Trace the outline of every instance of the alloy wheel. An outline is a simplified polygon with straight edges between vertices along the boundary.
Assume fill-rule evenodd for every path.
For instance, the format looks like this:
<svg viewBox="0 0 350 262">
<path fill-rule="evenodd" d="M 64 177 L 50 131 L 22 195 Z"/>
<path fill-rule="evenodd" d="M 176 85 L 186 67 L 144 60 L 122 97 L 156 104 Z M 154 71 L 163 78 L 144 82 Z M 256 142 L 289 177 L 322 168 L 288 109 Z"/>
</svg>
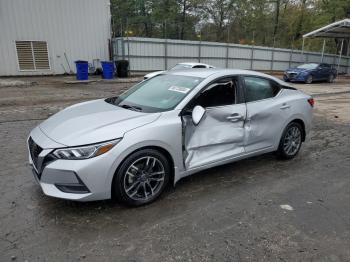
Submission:
<svg viewBox="0 0 350 262">
<path fill-rule="evenodd" d="M 291 126 L 287 131 L 285 137 L 284 136 L 283 149 L 286 155 L 292 156 L 296 154 L 301 146 L 302 138 L 301 132 L 299 128 L 295 126 Z"/>
<path fill-rule="evenodd" d="M 164 183 L 165 177 L 165 168 L 160 160 L 153 156 L 145 156 L 137 159 L 128 167 L 125 175 L 123 184 L 125 192 L 129 198 L 137 201 L 141 200 L 146 201 L 158 194 L 162 187 Z"/>
<path fill-rule="evenodd" d="M 309 75 L 306 80 L 307 85 L 308 84 L 311 84 L 313 80 L 313 76 L 311 75 Z"/>
</svg>

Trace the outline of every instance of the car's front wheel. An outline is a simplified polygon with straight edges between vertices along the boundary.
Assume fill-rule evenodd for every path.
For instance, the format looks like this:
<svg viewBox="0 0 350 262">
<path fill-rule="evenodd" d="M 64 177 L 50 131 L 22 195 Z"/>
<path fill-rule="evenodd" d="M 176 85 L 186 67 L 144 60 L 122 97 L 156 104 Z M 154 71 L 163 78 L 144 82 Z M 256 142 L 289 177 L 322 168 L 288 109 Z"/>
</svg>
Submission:
<svg viewBox="0 0 350 262">
<path fill-rule="evenodd" d="M 295 157 L 298 153 L 301 147 L 302 143 L 303 130 L 300 124 L 295 122 L 292 122 L 288 124 L 288 125 L 285 129 L 282 135 L 277 153 L 283 159 L 291 159 Z"/>
<path fill-rule="evenodd" d="M 138 206 L 150 203 L 159 197 L 166 187 L 169 181 L 171 170 L 169 162 L 165 156 L 157 150 L 151 149 L 144 149 L 134 153 L 127 157 L 121 165 L 116 174 L 113 183 L 114 194 L 118 201 L 129 206 Z"/>
<path fill-rule="evenodd" d="M 307 84 L 311 84 L 313 81 L 313 76 L 312 75 L 308 75 L 306 79 L 305 80 L 306 85 Z"/>
</svg>

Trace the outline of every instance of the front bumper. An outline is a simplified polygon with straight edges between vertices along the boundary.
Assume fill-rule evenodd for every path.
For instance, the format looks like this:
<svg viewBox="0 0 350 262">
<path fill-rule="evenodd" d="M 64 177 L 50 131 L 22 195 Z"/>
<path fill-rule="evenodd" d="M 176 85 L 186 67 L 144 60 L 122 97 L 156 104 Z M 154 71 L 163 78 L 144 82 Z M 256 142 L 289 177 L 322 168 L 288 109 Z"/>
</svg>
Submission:
<svg viewBox="0 0 350 262">
<path fill-rule="evenodd" d="M 285 81 L 298 82 L 303 82 L 306 80 L 306 76 L 308 76 L 300 73 L 298 73 L 292 72 L 294 73 L 285 72 L 283 76 L 283 78 Z"/>
<path fill-rule="evenodd" d="M 37 145 L 42 149 L 37 158 L 30 153 L 30 147 L 28 144 L 29 156 L 29 162 L 35 179 L 42 189 L 45 195 L 65 199 L 81 201 L 89 201 L 107 199 L 111 197 L 111 181 L 113 177 L 115 169 L 115 154 L 108 152 L 107 153 L 90 159 L 78 160 L 72 160 L 52 159 L 50 156 L 54 148 L 63 147 L 62 145 L 54 145 L 54 141 L 49 141 L 47 137 L 43 138 L 44 135 L 38 127 L 31 132 L 30 136 Z M 49 144 L 52 148 L 47 148 Z M 47 160 L 49 156 L 49 161 Z"/>
</svg>

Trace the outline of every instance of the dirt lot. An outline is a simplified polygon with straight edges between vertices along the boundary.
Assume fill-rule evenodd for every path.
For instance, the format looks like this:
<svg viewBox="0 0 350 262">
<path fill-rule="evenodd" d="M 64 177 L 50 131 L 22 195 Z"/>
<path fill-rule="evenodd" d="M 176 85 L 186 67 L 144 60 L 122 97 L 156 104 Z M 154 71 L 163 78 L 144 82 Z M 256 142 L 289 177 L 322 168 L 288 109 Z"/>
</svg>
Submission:
<svg viewBox="0 0 350 262">
<path fill-rule="evenodd" d="M 316 111 L 313 131 L 296 159 L 289 161 L 278 161 L 272 153 L 205 171 L 180 181 L 175 189 L 169 189 L 162 198 L 149 206 L 131 209 L 123 207 L 111 201 L 104 201 L 89 203 L 77 203 L 45 197 L 35 183 L 28 165 L 25 141 L 31 129 L 52 114 L 64 107 L 77 102 L 117 94 L 138 79 L 132 79 L 122 83 L 117 81 L 110 82 L 98 81 L 87 84 L 69 84 L 70 78 L 49 77 L 45 78 L 19 78 L 24 84 L 0 88 L 0 167 L 0 261 L 190 261 L 350 261 L 350 79 L 341 78 L 334 84 L 295 85 L 316 97 Z M 281 205 L 289 205 L 293 210 L 282 209 Z"/>
</svg>

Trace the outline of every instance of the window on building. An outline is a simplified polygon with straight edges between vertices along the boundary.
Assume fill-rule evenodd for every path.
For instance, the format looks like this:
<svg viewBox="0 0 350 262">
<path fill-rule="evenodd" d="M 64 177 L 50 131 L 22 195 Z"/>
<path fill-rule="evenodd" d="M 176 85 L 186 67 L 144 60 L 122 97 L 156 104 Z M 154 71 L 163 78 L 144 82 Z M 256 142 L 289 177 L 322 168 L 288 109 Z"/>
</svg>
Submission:
<svg viewBox="0 0 350 262">
<path fill-rule="evenodd" d="M 16 46 L 19 68 L 22 71 L 29 70 L 33 71 L 38 70 L 49 70 L 50 68 L 48 53 L 47 42 L 43 41 L 16 41 Z"/>
</svg>

